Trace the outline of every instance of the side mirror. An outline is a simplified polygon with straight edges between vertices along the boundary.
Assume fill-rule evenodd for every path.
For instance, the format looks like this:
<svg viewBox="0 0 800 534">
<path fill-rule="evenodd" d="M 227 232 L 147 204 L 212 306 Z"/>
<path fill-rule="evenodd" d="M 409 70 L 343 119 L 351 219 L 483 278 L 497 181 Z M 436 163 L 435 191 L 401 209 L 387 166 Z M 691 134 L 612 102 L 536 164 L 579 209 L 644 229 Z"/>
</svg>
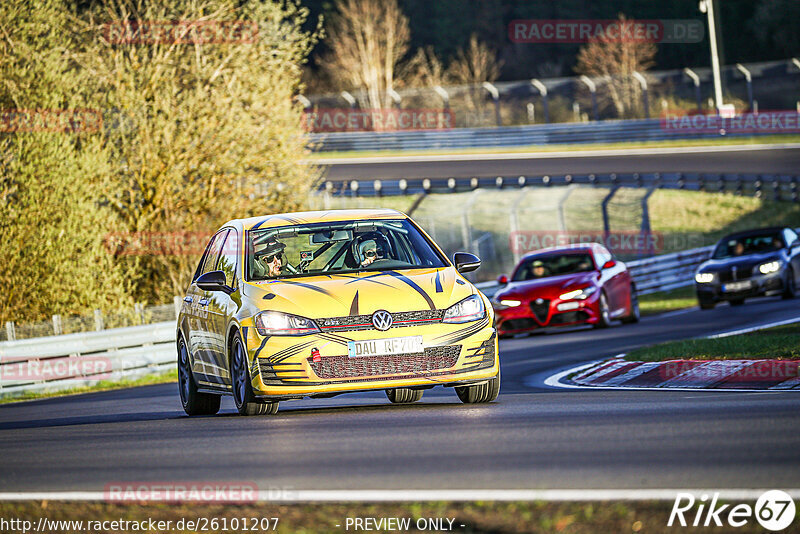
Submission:
<svg viewBox="0 0 800 534">
<path fill-rule="evenodd" d="M 615 266 L 616 266 L 617 262 L 614 260 L 610 260 L 606 262 L 605 262 L 602 267 L 602 270 L 609 269 Z"/>
<path fill-rule="evenodd" d="M 508 277 L 505 275 L 500 275 L 499 277 L 498 275 L 497 281 L 500 285 L 504 285 L 508 284 Z"/>
<path fill-rule="evenodd" d="M 458 272 L 464 273 L 477 270 L 481 264 L 481 260 L 476 256 L 472 254 L 463 252 L 456 252 L 453 258 L 453 262 Z"/>
<path fill-rule="evenodd" d="M 197 278 L 195 282 L 199 288 L 208 291 L 222 291 L 229 294 L 232 293 L 232 288 L 226 285 L 226 281 L 225 272 L 218 270 L 206 273 Z"/>
</svg>

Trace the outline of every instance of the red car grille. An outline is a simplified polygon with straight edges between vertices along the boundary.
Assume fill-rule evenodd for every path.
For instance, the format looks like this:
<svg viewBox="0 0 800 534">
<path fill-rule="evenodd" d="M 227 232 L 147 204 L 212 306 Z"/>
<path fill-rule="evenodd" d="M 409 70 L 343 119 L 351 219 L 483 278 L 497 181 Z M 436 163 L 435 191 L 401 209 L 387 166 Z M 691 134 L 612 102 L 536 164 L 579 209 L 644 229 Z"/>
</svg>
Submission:
<svg viewBox="0 0 800 534">
<path fill-rule="evenodd" d="M 312 358 L 308 359 L 309 364 L 317 376 L 324 379 L 334 379 L 396 374 L 418 373 L 452 368 L 456 363 L 461 351 L 461 344 L 452 346 L 430 347 L 425 349 L 424 353 L 350 358 L 346 355 L 321 358 L 319 362 L 314 362 Z"/>
</svg>

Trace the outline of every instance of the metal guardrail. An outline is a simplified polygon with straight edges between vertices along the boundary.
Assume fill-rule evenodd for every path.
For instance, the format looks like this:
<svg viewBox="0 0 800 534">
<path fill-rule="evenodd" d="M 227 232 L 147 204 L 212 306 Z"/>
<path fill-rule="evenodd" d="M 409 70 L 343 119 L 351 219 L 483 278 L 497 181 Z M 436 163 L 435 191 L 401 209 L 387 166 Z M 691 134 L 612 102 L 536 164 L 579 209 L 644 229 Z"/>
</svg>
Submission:
<svg viewBox="0 0 800 534">
<path fill-rule="evenodd" d="M 131 379 L 150 374 L 165 372 L 175 368 L 176 357 L 175 340 L 176 330 L 174 321 L 107 330 L 96 332 L 70 334 L 41 338 L 33 338 L 0 343 L 0 396 L 14 396 L 29 392 L 59 391 L 96 384 L 100 380 L 118 381 L 124 379 Z"/>
<path fill-rule="evenodd" d="M 528 187 L 543 187 L 566 186 L 575 184 L 609 188 L 624 187 L 691 190 L 718 193 L 724 192 L 770 198 L 774 200 L 790 200 L 796 202 L 800 200 L 800 175 L 707 173 L 623 173 L 510 176 L 497 176 L 462 178 L 436 178 L 333 181 L 322 181 L 317 190 L 336 196 L 372 196 L 413 195 L 425 193 L 452 193 L 470 191 L 478 189 L 512 189 Z"/>
<path fill-rule="evenodd" d="M 687 286 L 692 284 L 695 271 L 700 264 L 709 258 L 715 246 L 708 246 L 675 253 L 661 255 L 645 259 L 625 262 L 633 277 L 639 294 L 643 295 L 660 291 L 666 291 Z M 491 298 L 501 287 L 496 281 L 475 284 L 484 294 Z"/>
<path fill-rule="evenodd" d="M 378 132 L 343 132 L 311 134 L 309 138 L 314 152 L 353 151 L 455 149 L 527 146 L 536 145 L 630 142 L 637 142 L 686 139 L 720 138 L 720 134 L 716 132 L 699 132 L 664 128 L 661 119 L 635 119 L 631 120 L 612 120 L 583 123 L 564 123 L 487 128 L 461 128 L 445 130 Z M 725 137 L 748 136 L 763 134 L 776 135 L 776 131 L 768 129 L 762 132 L 739 134 L 728 133 Z"/>
</svg>

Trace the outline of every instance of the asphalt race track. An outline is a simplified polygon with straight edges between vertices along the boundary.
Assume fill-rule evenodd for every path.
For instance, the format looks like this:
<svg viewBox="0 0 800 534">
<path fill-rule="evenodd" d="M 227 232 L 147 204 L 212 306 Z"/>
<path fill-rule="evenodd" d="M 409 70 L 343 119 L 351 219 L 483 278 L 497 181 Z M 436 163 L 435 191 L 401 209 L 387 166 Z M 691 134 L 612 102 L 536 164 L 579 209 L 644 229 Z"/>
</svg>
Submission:
<svg viewBox="0 0 800 534">
<path fill-rule="evenodd" d="M 787 144 L 783 148 L 772 145 L 768 148 L 727 146 L 653 149 L 631 149 L 529 154 L 505 154 L 441 156 L 407 156 L 354 159 L 324 159 L 320 161 L 326 165 L 325 177 L 332 181 L 360 179 L 441 178 L 451 177 L 536 175 L 553 174 L 654 173 L 652 172 L 791 174 L 800 173 L 800 146 Z"/>
<path fill-rule="evenodd" d="M 800 392 L 641 391 L 558 389 L 543 385 L 543 379 L 559 370 L 655 342 L 702 335 L 800 317 L 800 301 L 758 299 L 734 309 L 724 304 L 711 311 L 692 310 L 643 319 L 638 325 L 616 326 L 604 331 L 577 329 L 501 341 L 503 385 L 497 402 L 479 406 L 462 405 L 450 389 L 428 390 L 420 404 L 391 406 L 382 392 L 283 403 L 277 416 L 238 417 L 228 397 L 219 416 L 188 418 L 182 412 L 175 383 L 0 406 L 0 480 L 3 491 L 102 491 L 105 484 L 138 481 L 252 481 L 262 490 L 281 486 L 312 490 L 361 489 L 496 489 L 755 488 L 800 487 Z"/>
</svg>

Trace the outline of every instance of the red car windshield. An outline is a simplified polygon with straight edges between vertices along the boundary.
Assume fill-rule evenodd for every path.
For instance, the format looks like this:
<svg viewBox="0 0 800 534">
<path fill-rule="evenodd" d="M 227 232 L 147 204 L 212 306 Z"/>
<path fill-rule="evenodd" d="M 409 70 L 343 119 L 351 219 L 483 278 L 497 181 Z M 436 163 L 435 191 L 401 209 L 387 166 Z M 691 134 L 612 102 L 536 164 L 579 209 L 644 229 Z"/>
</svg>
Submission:
<svg viewBox="0 0 800 534">
<path fill-rule="evenodd" d="M 571 253 L 569 254 L 556 254 L 537 256 L 527 259 L 518 267 L 513 276 L 512 281 L 521 281 L 586 272 L 592 271 L 595 267 L 591 255 L 587 253 Z"/>
</svg>

